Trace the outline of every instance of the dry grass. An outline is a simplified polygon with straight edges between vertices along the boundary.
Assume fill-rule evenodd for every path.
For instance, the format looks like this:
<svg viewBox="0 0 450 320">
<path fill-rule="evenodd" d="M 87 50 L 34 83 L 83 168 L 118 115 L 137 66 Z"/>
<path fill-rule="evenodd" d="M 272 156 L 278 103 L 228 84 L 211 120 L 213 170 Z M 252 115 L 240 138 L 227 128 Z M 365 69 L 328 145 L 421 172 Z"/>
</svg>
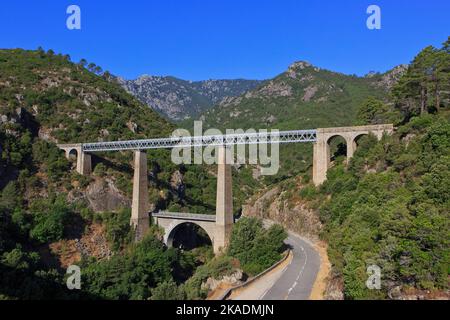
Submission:
<svg viewBox="0 0 450 320">
<path fill-rule="evenodd" d="M 319 241 L 314 244 L 315 248 L 319 254 L 321 262 L 320 264 L 320 268 L 313 286 L 309 299 L 312 300 L 323 300 L 327 284 L 328 279 L 331 269 L 331 265 L 328 258 L 327 251 L 327 245 L 324 241 Z"/>
</svg>

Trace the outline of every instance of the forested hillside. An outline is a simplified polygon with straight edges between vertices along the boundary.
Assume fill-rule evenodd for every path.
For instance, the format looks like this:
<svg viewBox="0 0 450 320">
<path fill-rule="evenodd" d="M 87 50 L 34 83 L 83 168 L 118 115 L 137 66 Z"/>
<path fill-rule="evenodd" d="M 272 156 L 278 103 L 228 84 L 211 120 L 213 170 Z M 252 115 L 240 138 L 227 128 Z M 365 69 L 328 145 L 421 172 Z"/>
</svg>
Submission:
<svg viewBox="0 0 450 320">
<path fill-rule="evenodd" d="M 266 81 L 256 88 L 238 97 L 228 99 L 202 114 L 198 119 L 203 121 L 204 128 L 233 129 L 270 129 L 287 130 L 310 129 L 321 127 L 345 126 L 355 124 L 358 108 L 370 96 L 387 103 L 389 90 L 405 71 L 406 66 L 400 66 L 382 74 L 377 73 L 362 77 L 347 75 L 319 68 L 307 62 L 299 61 L 290 65 L 287 71 L 270 80 Z M 266 185 L 272 184 L 294 176 L 308 172 L 312 163 L 312 144 L 290 144 L 280 146 L 280 169 L 278 174 L 274 176 L 259 177 L 259 181 Z M 183 126 L 192 131 L 192 120 L 182 122 Z"/>
<path fill-rule="evenodd" d="M 307 129 L 321 127 L 347 125 L 354 122 L 357 108 L 368 96 L 373 96 L 383 100 L 387 98 L 387 92 L 404 71 L 405 67 L 401 66 L 384 74 L 375 74 L 365 77 L 350 76 L 318 68 L 307 62 L 300 61 L 292 64 L 287 71 L 272 79 L 267 81 L 257 88 L 239 97 L 229 99 L 221 104 L 205 112 L 200 118 L 205 121 L 205 126 L 222 129 L 229 128 L 272 128 L 282 130 Z"/>
<path fill-rule="evenodd" d="M 174 127 L 115 83 L 108 72 L 93 64 L 83 60 L 75 64 L 70 61 L 70 57 L 43 50 L 29 51 L 16 49 L 0 51 L 0 265 L 2 276 L 0 280 L 0 297 L 8 299 L 25 298 L 82 298 L 145 299 L 150 297 L 152 288 L 165 281 L 183 282 L 193 274 L 198 266 L 212 259 L 209 247 L 184 253 L 165 247 L 160 240 L 162 236 L 160 230 L 152 229 L 147 239 L 138 245 L 130 244 L 133 236 L 129 226 L 131 193 L 133 169 L 131 152 L 96 154 L 93 158 L 93 175 L 84 177 L 76 173 L 74 159 L 67 160 L 62 151 L 57 148 L 56 143 L 66 143 L 159 137 L 170 135 Z M 170 160 L 170 152 L 166 150 L 149 151 L 150 198 L 154 210 L 166 209 L 211 214 L 215 209 L 215 180 L 213 168 L 198 166 L 176 166 Z M 79 263 L 85 271 L 82 292 L 69 292 L 64 284 L 65 268 L 72 263 Z M 245 190 L 237 198 L 236 209 L 245 197 Z M 232 272 L 231 257 L 223 264 Z M 192 290 L 199 290 L 201 282 L 195 284 Z M 192 298 L 200 298 L 200 293 L 192 293 Z M 208 272 L 215 270 L 212 266 Z"/>
<path fill-rule="evenodd" d="M 440 48 L 427 47 L 416 56 L 404 74 L 392 88 L 388 100 L 384 102 L 372 96 L 359 106 L 355 123 L 360 124 L 386 123 L 392 121 L 397 125 L 396 132 L 391 136 L 384 136 L 379 142 L 373 135 L 359 139 L 357 150 L 350 162 L 346 163 L 345 143 L 332 150 L 332 168 L 328 171 L 327 181 L 318 189 L 309 180 L 309 174 L 288 179 L 278 184 L 255 203 L 250 203 L 249 214 L 280 220 L 286 226 L 306 235 L 319 236 L 329 244 L 328 255 L 333 267 L 327 291 L 327 298 L 366 299 L 370 298 L 393 299 L 448 298 L 448 276 L 450 261 L 450 200 L 448 191 L 450 184 L 450 61 L 449 40 Z M 369 290 L 366 285 L 367 269 L 371 264 L 381 267 L 381 290 Z M 277 204 L 277 208 L 268 205 L 267 200 Z"/>
<path fill-rule="evenodd" d="M 89 177 L 78 175 L 74 170 L 74 159 L 67 160 L 55 143 L 65 143 L 169 136 L 174 127 L 120 87 L 109 73 L 84 60 L 74 64 L 69 57 L 42 50 L 0 50 L 0 274 L 0 298 L 78 298 L 123 299 L 205 298 L 209 289 L 204 285 L 209 277 L 218 278 L 243 270 L 247 275 L 256 274 L 280 258 L 285 231 L 277 226 L 265 231 L 258 220 L 242 218 L 235 226 L 229 251 L 215 260 L 208 245 L 189 251 L 169 249 L 161 243 L 161 230 L 153 227 L 144 241 L 132 245 L 133 234 L 129 227 L 133 153 L 101 153 L 93 157 L 93 174 Z M 371 136 L 360 138 L 356 154 L 348 164 L 344 159 L 345 147 L 339 140 L 332 143 L 332 168 L 324 185 L 317 189 L 311 183 L 312 145 L 281 146 L 281 171 L 275 176 L 261 177 L 252 165 L 235 166 L 233 170 L 234 206 L 236 215 L 250 196 L 267 188 L 277 188 L 275 206 L 263 200 L 258 212 L 265 218 L 273 208 L 275 219 L 282 214 L 287 218 L 282 221 L 287 227 L 316 235 L 327 241 L 333 270 L 329 285 L 349 299 L 374 298 L 397 298 L 410 294 L 438 296 L 448 292 L 449 241 L 450 129 L 449 92 L 450 78 L 449 41 L 440 48 L 427 47 L 408 66 L 361 78 L 322 70 L 304 62 L 294 63 L 287 72 L 240 97 L 229 99 L 204 116 L 206 127 L 299 129 L 356 124 L 395 123 L 396 133 L 379 141 Z M 215 208 L 215 166 L 174 165 L 167 150 L 151 150 L 148 154 L 151 208 L 211 214 Z M 70 292 L 66 289 L 64 281 L 66 267 L 74 262 L 83 268 L 83 291 Z M 365 285 L 367 265 L 377 264 L 382 269 L 382 290 L 368 290 Z"/>
</svg>

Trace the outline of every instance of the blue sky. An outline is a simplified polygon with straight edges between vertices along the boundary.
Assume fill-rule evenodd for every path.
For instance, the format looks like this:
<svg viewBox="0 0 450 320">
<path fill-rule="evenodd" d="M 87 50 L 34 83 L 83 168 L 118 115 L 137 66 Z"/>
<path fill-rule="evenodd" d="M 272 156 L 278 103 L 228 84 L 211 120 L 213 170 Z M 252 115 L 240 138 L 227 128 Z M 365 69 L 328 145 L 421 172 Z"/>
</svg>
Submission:
<svg viewBox="0 0 450 320">
<path fill-rule="evenodd" d="M 322 0 L 149 0 L 145 1 L 61 0 L 15 0 L 3 2 L 0 8 L 0 48 L 19 48 L 34 49 L 40 46 L 70 55 L 74 61 L 84 58 L 98 64 L 113 73 L 128 78 L 134 78 L 142 74 L 171 75 L 185 79 L 196 80 L 215 78 L 243 78 L 266 79 L 285 71 L 288 65 L 297 60 L 305 60 L 321 67 L 345 73 L 363 75 L 371 70 L 384 71 L 402 63 L 408 63 L 420 49 L 428 45 L 439 46 L 450 34 L 450 0 L 342 0 L 338 1 Z M 71 3 L 81 7 L 81 30 L 67 30 L 66 25 L 66 9 Z M 371 3 L 381 7 L 381 30 L 369 30 L 366 26 L 366 9 Z"/>
</svg>

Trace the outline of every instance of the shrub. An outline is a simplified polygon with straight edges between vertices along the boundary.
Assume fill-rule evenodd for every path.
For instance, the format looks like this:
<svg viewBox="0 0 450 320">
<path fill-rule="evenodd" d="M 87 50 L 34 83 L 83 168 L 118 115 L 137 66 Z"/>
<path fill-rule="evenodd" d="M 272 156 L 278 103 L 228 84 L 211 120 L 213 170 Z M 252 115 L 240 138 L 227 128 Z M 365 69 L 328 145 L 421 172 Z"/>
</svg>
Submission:
<svg viewBox="0 0 450 320">
<path fill-rule="evenodd" d="M 41 243 L 45 243 L 59 240 L 63 237 L 65 226 L 68 220 L 69 216 L 72 212 L 72 208 L 65 204 L 65 196 L 60 196 L 53 201 L 52 199 L 47 199 L 33 203 L 31 209 L 33 213 L 34 219 L 33 227 L 30 232 L 30 236 Z"/>
<path fill-rule="evenodd" d="M 273 225 L 268 229 L 264 229 L 261 220 L 256 218 L 249 218 L 243 217 L 234 225 L 230 240 L 229 255 L 238 259 L 247 274 L 254 275 L 271 266 L 281 258 L 281 254 L 284 247 L 284 241 L 288 235 L 281 225 Z"/>
<path fill-rule="evenodd" d="M 172 280 L 165 281 L 161 283 L 159 283 L 157 287 L 151 290 L 151 300 L 184 300 L 185 298 L 185 294 L 183 286 L 178 287 L 176 283 L 171 279 Z"/>
</svg>

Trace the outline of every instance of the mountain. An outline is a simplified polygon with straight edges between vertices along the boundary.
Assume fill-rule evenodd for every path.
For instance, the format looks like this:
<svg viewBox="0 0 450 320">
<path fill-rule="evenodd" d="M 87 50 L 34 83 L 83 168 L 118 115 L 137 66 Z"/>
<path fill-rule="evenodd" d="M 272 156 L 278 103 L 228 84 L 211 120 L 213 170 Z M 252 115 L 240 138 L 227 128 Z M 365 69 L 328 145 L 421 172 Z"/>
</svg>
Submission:
<svg viewBox="0 0 450 320">
<path fill-rule="evenodd" d="M 19 107 L 20 113 L 34 119 L 39 137 L 55 142 L 66 143 L 124 139 L 143 137 L 149 137 L 161 135 L 166 136 L 172 131 L 172 125 L 153 111 L 148 108 L 116 84 L 90 72 L 81 66 L 70 62 L 69 57 L 55 54 L 36 51 L 27 51 L 19 50 L 0 50 L 0 57 L 1 68 L 0 83 L 2 91 L 0 98 L 0 112 L 7 119 L 11 118 Z"/>
<path fill-rule="evenodd" d="M 177 121 L 193 117 L 219 103 L 223 100 L 232 97 L 238 96 L 258 86 L 263 81 L 238 79 L 234 80 L 220 80 L 190 81 L 183 80 L 172 77 L 164 77 L 144 75 L 134 80 L 125 80 L 121 78 L 116 79 L 125 89 L 154 110 L 163 115 L 170 120 Z"/>
<path fill-rule="evenodd" d="M 345 148 L 331 150 L 331 164 L 325 183 L 316 189 L 306 170 L 257 192 L 243 207 L 243 215 L 254 216 L 274 220 L 309 238 L 325 240 L 331 268 L 325 292 L 326 299 L 397 299 L 402 300 L 449 299 L 448 265 L 449 249 L 448 239 L 450 198 L 447 191 L 450 180 L 450 99 L 449 92 L 450 60 L 449 39 L 439 48 L 427 47 L 418 54 L 407 68 L 400 66 L 384 74 L 371 73 L 362 79 L 370 88 L 388 90 L 385 102 L 370 98 L 363 103 L 356 114 L 356 124 L 375 124 L 384 119 L 396 119 L 394 133 L 378 140 L 373 136 L 362 137 L 352 158 L 347 162 Z M 301 162 L 294 161 L 305 156 L 298 150 L 294 156 L 281 149 L 280 160 L 291 167 L 301 166 Z M 368 280 L 375 272 L 369 270 L 380 270 L 380 285 L 377 290 L 369 289 Z"/>
<path fill-rule="evenodd" d="M 264 128 L 269 127 L 281 129 L 303 129 L 327 126 L 349 125 L 353 123 L 357 108 L 367 97 L 372 96 L 385 100 L 389 90 L 396 81 L 405 71 L 406 66 L 400 66 L 382 74 L 374 74 L 364 77 L 360 77 L 329 71 L 316 67 L 305 61 L 299 61 L 290 65 L 287 71 L 238 97 L 233 97 L 222 100 L 219 104 L 203 113 L 199 119 L 204 121 L 206 127 L 229 128 Z"/>
<path fill-rule="evenodd" d="M 175 126 L 129 94 L 106 74 L 99 75 L 89 71 L 83 65 L 71 62 L 69 57 L 50 52 L 17 50 L 0 50 L 0 189 L 19 178 L 22 172 L 24 178 L 21 191 L 26 202 L 33 202 L 34 197 L 48 194 L 50 188 L 68 194 L 69 202 L 81 200 L 91 209 L 98 211 L 116 210 L 124 205 L 128 206 L 131 195 L 133 169 L 131 152 L 98 154 L 93 157 L 94 177 L 70 176 L 70 167 L 74 163 L 67 163 L 61 151 L 56 148 L 55 143 L 72 143 L 121 140 L 170 136 Z M 215 179 L 204 166 L 193 165 L 179 166 L 172 163 L 170 150 L 148 150 L 152 206 L 157 209 L 180 210 L 184 212 L 209 213 L 214 210 L 215 198 Z M 238 196 L 237 208 L 252 187 Z M 27 179 L 34 180 L 37 176 L 42 183 L 26 184 Z"/>
<path fill-rule="evenodd" d="M 222 269 L 216 271 L 212 253 L 207 246 L 197 254 L 168 249 L 160 240 L 162 236 L 155 227 L 140 244 L 132 244 L 133 232 L 129 226 L 133 170 L 131 152 L 98 153 L 92 156 L 93 172 L 88 176 L 79 175 L 74 169 L 75 159 L 67 159 L 55 143 L 68 143 L 168 136 L 175 127 L 138 100 L 109 78 L 109 73 L 91 72 L 85 68 L 85 63 L 74 64 L 67 55 L 56 54 L 51 50 L 0 50 L 0 275 L 0 299 L 147 299 L 153 294 L 150 290 L 169 281 L 174 284 L 184 282 L 195 273 L 197 267 L 212 260 L 213 265 L 202 268 L 201 278 L 189 287 L 186 293 L 193 299 L 207 294 L 200 289 L 206 271 L 219 276 L 225 270 L 233 272 L 234 267 L 226 261 L 219 264 Z M 202 213 L 214 211 L 216 184 L 215 178 L 204 167 L 196 165 L 179 166 L 172 163 L 169 150 L 148 150 L 149 178 L 149 197 L 153 208 Z M 68 290 L 64 278 L 68 265 L 77 264 L 83 269 L 82 290 Z"/>
</svg>

